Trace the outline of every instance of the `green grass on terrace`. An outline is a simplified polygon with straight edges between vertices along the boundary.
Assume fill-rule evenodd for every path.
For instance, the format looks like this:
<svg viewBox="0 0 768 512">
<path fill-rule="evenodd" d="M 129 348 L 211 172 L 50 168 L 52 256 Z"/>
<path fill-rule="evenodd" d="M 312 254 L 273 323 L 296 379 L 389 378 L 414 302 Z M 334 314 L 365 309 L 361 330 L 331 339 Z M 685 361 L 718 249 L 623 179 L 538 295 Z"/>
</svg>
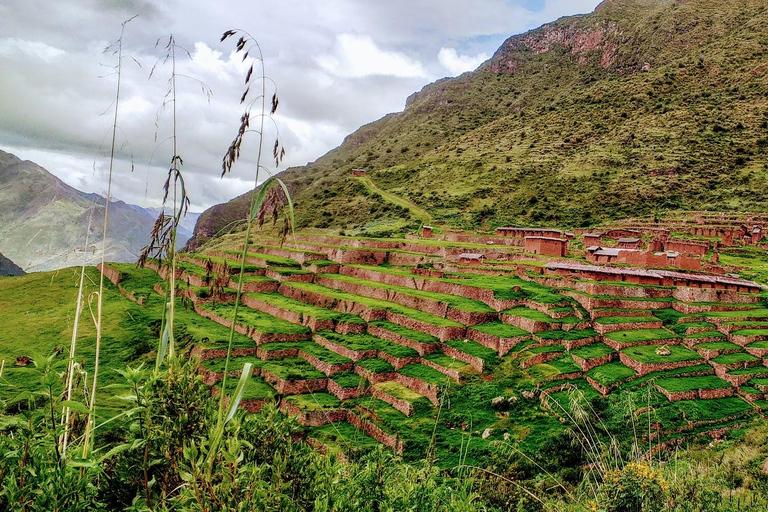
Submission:
<svg viewBox="0 0 768 512">
<path fill-rule="evenodd" d="M 735 331 L 731 333 L 732 335 L 747 336 L 768 336 L 768 329 L 746 329 L 744 330 Z"/>
<path fill-rule="evenodd" d="M 424 398 L 423 396 L 408 388 L 394 381 L 388 381 L 380 383 L 374 385 L 374 387 L 396 398 L 408 401 L 409 402 L 413 402 Z"/>
<path fill-rule="evenodd" d="M 685 392 L 700 389 L 708 390 L 726 388 L 730 387 L 729 383 L 714 375 L 706 376 L 683 377 L 673 378 L 661 378 L 654 381 L 656 385 L 670 392 Z"/>
<path fill-rule="evenodd" d="M 531 335 L 530 333 L 522 329 L 500 322 L 490 322 L 488 323 L 482 324 L 471 327 L 471 329 L 498 337 L 504 339 L 514 338 Z"/>
<path fill-rule="evenodd" d="M 343 389 L 357 388 L 363 383 L 365 379 L 355 373 L 349 372 L 342 373 L 337 373 L 330 378 L 336 383 Z"/>
<path fill-rule="evenodd" d="M 337 322 L 350 323 L 365 323 L 359 316 L 346 313 L 341 313 L 331 310 L 315 306 L 289 298 L 276 292 L 269 293 L 249 293 L 245 295 L 281 308 L 300 313 L 304 316 L 312 317 L 321 320 L 332 320 Z"/>
<path fill-rule="evenodd" d="M 369 322 L 370 325 L 392 332 L 406 338 L 422 343 L 431 344 L 440 343 L 439 339 L 433 336 L 384 320 L 379 320 L 377 321 Z"/>
<path fill-rule="evenodd" d="M 612 325 L 626 323 L 639 323 L 658 322 L 659 320 L 658 318 L 653 316 L 635 317 L 629 316 L 631 317 L 614 316 L 616 317 L 601 317 L 596 319 L 595 322 L 596 323 L 607 325 Z"/>
<path fill-rule="evenodd" d="M 442 282 L 492 290 L 495 298 L 505 300 L 530 299 L 541 304 L 557 304 L 568 302 L 567 298 L 556 293 L 550 288 L 532 282 L 526 281 L 517 276 L 490 276 L 474 274 L 465 274 L 461 273 L 451 274 L 443 278 L 424 276 L 414 276 L 409 268 L 383 267 L 364 265 L 350 265 L 350 267 L 365 269 L 385 273 L 410 277 L 415 277 L 426 280 Z"/>
<path fill-rule="evenodd" d="M 321 252 L 286 246 L 277 245 L 261 244 L 252 241 L 252 245 L 249 246 L 249 252 L 251 250 L 255 252 L 261 252 L 265 249 L 270 250 L 276 250 L 289 251 L 293 253 L 301 254 L 307 256 L 315 256 L 322 260 L 328 256 L 325 253 Z"/>
<path fill-rule="evenodd" d="M 705 332 L 696 333 L 684 336 L 685 339 L 692 339 L 713 338 L 718 338 L 727 339 L 726 335 L 718 331 L 709 331 Z"/>
<path fill-rule="evenodd" d="M 271 399 L 277 394 L 275 390 L 259 376 L 251 376 L 246 383 L 244 392 L 243 399 Z M 227 380 L 227 394 L 232 393 L 236 388 L 240 380 L 236 378 L 231 378 Z M 215 388 L 220 389 L 220 384 Z"/>
<path fill-rule="evenodd" d="M 441 353 L 433 353 L 424 356 L 423 359 L 431 362 L 443 367 L 461 372 L 473 369 L 468 364 Z"/>
<path fill-rule="evenodd" d="M 758 329 L 764 329 L 762 328 L 768 329 L 768 321 L 737 321 L 735 322 L 723 322 L 722 325 L 727 326 L 731 326 L 751 328 Z"/>
<path fill-rule="evenodd" d="M 670 354 L 665 356 L 656 354 L 656 350 L 660 347 L 655 345 L 641 345 L 622 349 L 621 352 L 635 360 L 642 363 L 672 363 L 677 362 L 702 360 L 703 358 L 696 352 L 681 346 L 673 345 L 669 345 Z"/>
<path fill-rule="evenodd" d="M 508 309 L 502 313 L 512 316 L 522 317 L 536 321 L 552 323 L 567 324 L 575 324 L 581 321 L 577 316 L 571 316 L 563 318 L 555 319 L 546 314 L 539 311 L 522 306 Z"/>
<path fill-rule="evenodd" d="M 696 345 L 696 349 L 711 350 L 741 350 L 741 347 L 735 344 L 728 341 L 720 341 L 716 342 L 709 342 L 703 343 Z"/>
<path fill-rule="evenodd" d="M 340 300 L 349 300 L 376 309 L 381 309 L 385 310 L 434 325 L 449 327 L 463 327 L 460 323 L 398 304 L 353 294 L 312 283 L 296 282 L 290 282 L 283 285 L 321 294 Z"/>
<path fill-rule="evenodd" d="M 617 331 L 605 334 L 606 338 L 619 342 L 643 342 L 678 338 L 675 334 L 663 329 L 637 329 L 635 330 Z"/>
<path fill-rule="evenodd" d="M 345 347 L 351 350 L 357 351 L 378 350 L 395 357 L 417 357 L 419 353 L 410 348 L 367 334 L 340 334 L 333 331 L 321 331 L 316 333 L 327 340 Z"/>
<path fill-rule="evenodd" d="M 371 358 L 359 360 L 355 365 L 358 366 L 376 374 L 386 373 L 390 373 L 394 372 L 394 368 L 392 366 L 388 361 L 378 358 Z"/>
<path fill-rule="evenodd" d="M 333 410 L 341 407 L 341 402 L 336 396 L 326 393 L 309 393 L 311 394 L 292 395 L 286 396 L 284 399 L 288 402 L 297 406 L 303 411 L 307 412 L 324 410 L 328 409 Z"/>
<path fill-rule="evenodd" d="M 107 266 L 116 270 L 120 273 L 119 285 L 129 292 L 133 291 L 137 299 L 142 296 L 146 299 L 150 297 L 154 292 L 153 288 L 155 284 L 164 282 L 154 270 L 147 268 L 137 268 L 135 264 L 129 263 L 109 263 Z"/>
<path fill-rule="evenodd" d="M 760 340 L 762 341 L 757 341 L 752 343 L 747 346 L 750 348 L 754 348 L 761 349 L 768 348 L 768 340 Z"/>
<path fill-rule="evenodd" d="M 255 356 L 232 356 L 230 359 L 229 371 L 232 372 L 237 371 L 241 371 L 245 363 L 251 363 L 254 368 L 259 368 L 263 365 L 264 361 Z M 221 373 L 224 371 L 226 363 L 226 357 L 221 357 L 207 360 L 202 362 L 201 365 L 210 371 Z"/>
<path fill-rule="evenodd" d="M 239 275 L 241 264 L 240 260 L 213 256 L 209 256 L 205 254 L 191 253 L 185 253 L 184 256 L 195 259 L 198 262 L 196 263 L 201 269 L 209 258 L 213 264 L 222 264 L 226 263 L 230 270 L 230 274 Z M 249 264 L 245 264 L 242 270 L 246 273 L 262 271 L 264 267 Z"/>
<path fill-rule="evenodd" d="M 255 258 L 263 260 L 269 265 L 300 268 L 302 266 L 296 261 L 288 258 L 255 252 L 248 251 L 247 257 Z M 242 251 L 232 250 L 223 250 L 219 252 L 238 258 L 242 255 Z"/>
<path fill-rule="evenodd" d="M 350 363 L 353 361 L 346 357 L 340 355 L 312 341 L 302 342 L 299 348 L 303 351 L 329 364 L 341 364 Z"/>
<path fill-rule="evenodd" d="M 541 332 L 536 334 L 537 337 L 542 339 L 551 340 L 572 341 L 595 337 L 597 334 L 594 330 L 590 328 L 591 329 L 566 331 L 560 330 L 554 330 Z"/>
<path fill-rule="evenodd" d="M 364 451 L 377 449 L 380 445 L 379 442 L 364 433 L 350 424 L 345 422 L 324 425 L 311 429 L 308 435 L 312 438 L 320 442 L 329 447 L 330 452 L 340 451 L 347 454 L 349 450 L 360 450 Z"/>
<path fill-rule="evenodd" d="M 651 411 L 651 417 L 660 420 L 664 429 L 670 429 L 688 426 L 690 422 L 712 421 L 750 413 L 753 409 L 748 403 L 738 397 L 729 397 L 720 399 L 702 400 L 686 400 L 670 403 Z M 638 423 L 646 423 L 648 416 L 644 413 L 638 418 Z"/>
<path fill-rule="evenodd" d="M 696 365 L 650 373 L 619 386 L 617 390 L 627 390 L 638 389 L 644 385 L 648 381 L 658 378 L 664 378 L 688 376 L 709 375 L 714 375 L 714 371 L 713 367 L 705 363 Z"/>
<path fill-rule="evenodd" d="M 710 360 L 718 364 L 723 364 L 725 365 L 737 363 L 749 363 L 761 360 L 760 359 L 747 353 L 741 352 L 736 352 L 738 353 L 724 354 Z"/>
<path fill-rule="evenodd" d="M 390 290 L 413 296 L 446 303 L 452 308 L 464 311 L 484 313 L 495 312 L 491 307 L 482 302 L 455 295 L 420 290 L 365 280 L 342 274 L 325 276 L 337 281 L 354 283 L 381 289 Z"/>
<path fill-rule="evenodd" d="M 572 373 L 581 371 L 581 367 L 576 364 L 572 358 L 570 354 L 566 354 L 559 358 L 553 360 L 548 363 L 551 366 L 557 369 L 560 374 Z"/>
<path fill-rule="evenodd" d="M 712 330 L 716 330 L 716 325 L 712 323 L 704 321 L 698 322 L 693 322 L 678 324 L 673 324 L 668 327 L 679 335 L 684 335 L 688 328 L 706 328 Z"/>
<path fill-rule="evenodd" d="M 434 369 L 419 363 L 413 363 L 403 367 L 399 371 L 401 374 L 419 379 L 431 384 L 441 385 L 446 384 L 449 380 L 449 378 L 440 372 Z"/>
<path fill-rule="evenodd" d="M 754 366 L 756 367 L 745 368 L 741 368 L 729 371 L 728 374 L 737 376 L 744 375 L 763 375 L 768 374 L 768 368 L 761 366 Z"/>
<path fill-rule="evenodd" d="M 615 350 L 609 346 L 603 343 L 594 343 L 589 345 L 572 350 L 571 354 L 586 360 L 598 358 L 615 352 Z"/>
<path fill-rule="evenodd" d="M 497 352 L 478 343 L 473 341 L 461 339 L 454 340 L 445 341 L 445 345 L 446 345 L 473 356 L 480 358 L 487 364 L 495 364 L 498 360 L 498 356 Z"/>
<path fill-rule="evenodd" d="M 305 380 L 312 379 L 322 379 L 327 377 L 303 359 L 297 357 L 295 358 L 288 358 L 264 361 L 261 368 L 287 381 Z"/>
<path fill-rule="evenodd" d="M 755 309 L 734 311 L 717 311 L 704 313 L 704 316 L 716 318 L 757 318 L 768 319 L 768 309 L 762 308 Z"/>
<path fill-rule="evenodd" d="M 309 329 L 303 326 L 291 323 L 274 317 L 265 313 L 259 312 L 243 306 L 238 307 L 238 322 L 254 328 L 260 332 L 267 334 L 309 334 Z M 231 319 L 234 311 L 234 304 L 226 303 L 216 303 L 212 304 L 203 304 L 199 305 L 200 308 L 208 310 L 226 319 Z"/>
<path fill-rule="evenodd" d="M 619 382 L 629 379 L 635 375 L 635 371 L 625 366 L 619 362 L 615 361 L 607 364 L 596 367 L 587 372 L 588 376 L 600 384 L 607 386 L 611 386 Z"/>
</svg>

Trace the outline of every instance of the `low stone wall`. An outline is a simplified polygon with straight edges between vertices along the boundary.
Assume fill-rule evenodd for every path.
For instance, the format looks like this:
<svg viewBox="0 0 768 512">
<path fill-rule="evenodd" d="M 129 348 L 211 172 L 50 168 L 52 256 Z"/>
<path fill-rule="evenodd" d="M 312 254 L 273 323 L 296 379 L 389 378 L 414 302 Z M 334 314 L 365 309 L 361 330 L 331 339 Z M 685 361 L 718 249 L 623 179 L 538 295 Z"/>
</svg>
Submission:
<svg viewBox="0 0 768 512">
<path fill-rule="evenodd" d="M 333 342 L 315 333 L 313 336 L 314 341 L 320 345 L 340 355 L 356 361 L 373 357 L 377 357 L 379 351 L 374 349 L 362 351 L 356 351 L 339 344 Z"/>
<path fill-rule="evenodd" d="M 301 394 L 311 392 L 316 392 L 327 388 L 327 379 L 312 379 L 289 381 L 283 379 L 265 370 L 261 370 L 261 375 L 267 383 L 271 385 L 280 394 Z"/>
<path fill-rule="evenodd" d="M 749 308 L 749 306 L 732 305 L 722 304 L 692 304 L 679 302 L 673 305 L 674 309 L 685 314 L 695 314 L 720 311 L 734 311 L 745 310 Z"/>
<path fill-rule="evenodd" d="M 472 329 L 471 328 L 467 330 L 467 338 L 495 351 L 501 356 L 506 355 L 510 350 L 523 341 L 530 339 L 530 336 L 526 335 L 512 338 L 504 338 Z"/>
<path fill-rule="evenodd" d="M 680 301 L 688 303 L 705 302 L 718 303 L 749 304 L 753 304 L 760 301 L 760 297 L 752 294 L 745 294 L 730 290 L 710 288 L 701 288 L 679 287 L 674 289 L 672 296 Z"/>
<path fill-rule="evenodd" d="M 375 373 L 371 371 L 366 368 L 356 365 L 353 371 L 358 375 L 364 378 L 371 384 L 376 384 L 382 382 L 394 380 L 396 373 Z"/>
<path fill-rule="evenodd" d="M 385 360 L 391 364 L 395 370 L 399 370 L 408 364 L 417 363 L 421 361 L 421 357 L 396 357 L 388 353 L 380 351 L 376 354 L 378 358 Z"/>
<path fill-rule="evenodd" d="M 279 282 L 311 282 L 315 279 L 315 274 L 281 274 L 280 272 L 267 268 L 265 275 L 269 278 Z"/>
<path fill-rule="evenodd" d="M 202 348 L 196 345 L 191 352 L 191 357 L 197 357 L 201 362 L 204 361 L 217 358 L 226 357 L 227 352 L 227 348 Z M 257 355 L 258 349 L 255 347 L 251 348 L 233 348 L 230 355 L 234 357 L 249 356 L 254 356 L 261 357 Z"/>
<path fill-rule="evenodd" d="M 619 352 L 619 357 L 622 364 L 631 368 L 637 372 L 638 376 L 643 376 L 653 372 L 666 371 L 695 365 L 701 361 L 684 361 L 660 363 L 643 363 L 635 360 L 625 354 L 626 353 Z"/>
<path fill-rule="evenodd" d="M 349 423 L 377 441 L 394 450 L 397 454 L 402 455 L 403 453 L 404 443 L 398 437 L 388 433 L 373 423 L 365 419 L 361 418 L 352 412 L 348 412 L 346 420 Z"/>
<path fill-rule="evenodd" d="M 235 327 L 236 332 L 251 338 L 259 345 L 264 343 L 282 341 L 302 341 L 308 339 L 307 334 L 263 333 L 252 327 L 237 323 Z M 231 320 L 220 316 L 208 310 L 195 305 L 194 310 L 199 315 L 212 320 L 226 327 L 230 328 L 232 324 Z"/>
<path fill-rule="evenodd" d="M 550 330 L 554 330 L 558 328 L 560 324 L 555 325 L 554 323 L 539 321 L 532 319 L 503 313 L 501 317 L 502 322 L 532 333 L 542 332 Z"/>
<path fill-rule="evenodd" d="M 346 400 L 358 398 L 368 393 L 370 389 L 369 387 L 365 387 L 343 388 L 333 380 L 329 379 L 327 385 L 327 391 L 341 400 Z"/>
<path fill-rule="evenodd" d="M 746 346 L 745 349 L 748 353 L 756 357 L 758 357 L 763 358 L 768 357 L 768 347 L 766 348 L 762 348 Z"/>
<path fill-rule="evenodd" d="M 479 357 L 473 356 L 462 351 L 447 345 L 443 345 L 442 350 L 445 355 L 463 362 L 470 365 L 475 370 L 481 373 L 483 372 L 485 365 L 485 361 Z"/>
<path fill-rule="evenodd" d="M 343 313 L 353 314 L 359 316 L 367 321 L 379 320 L 385 318 L 386 311 L 382 309 L 375 309 L 368 306 L 351 300 L 339 299 L 333 297 L 322 293 L 311 291 L 287 285 L 281 285 L 278 290 L 283 295 L 289 298 L 319 307 Z"/>
<path fill-rule="evenodd" d="M 723 398 L 733 396 L 735 388 L 731 387 L 712 389 L 699 389 L 680 392 L 676 392 L 667 390 L 658 385 L 653 386 L 661 393 L 666 396 L 669 401 L 672 402 L 684 400 L 709 399 Z"/>
<path fill-rule="evenodd" d="M 591 337 L 574 340 L 562 340 L 562 344 L 565 349 L 570 352 L 571 351 L 578 348 L 597 342 L 601 340 L 601 337 L 595 336 L 596 337 Z"/>
<path fill-rule="evenodd" d="M 618 386 L 618 383 L 614 385 L 610 386 L 606 386 L 597 382 L 592 378 L 586 375 L 586 381 L 597 391 L 602 395 L 606 396 L 610 393 L 612 389 Z"/>
<path fill-rule="evenodd" d="M 333 320 L 327 319 L 317 319 L 310 316 L 306 316 L 299 312 L 276 306 L 260 300 L 248 295 L 243 295 L 241 299 L 243 305 L 292 323 L 307 326 L 314 332 L 320 330 L 334 330 L 334 324 Z"/>
<path fill-rule="evenodd" d="M 276 292 L 279 286 L 279 282 L 261 281 L 250 281 L 248 282 L 244 282 L 242 292 L 247 293 L 272 292 Z M 237 290 L 238 286 L 238 278 L 231 278 L 228 285 L 231 289 Z"/>
<path fill-rule="evenodd" d="M 606 364 L 614 360 L 619 356 L 615 352 L 596 358 L 588 359 L 582 358 L 574 354 L 571 355 L 575 363 L 581 367 L 583 372 L 586 372 L 596 367 L 601 365 Z"/>
<path fill-rule="evenodd" d="M 698 347 L 694 344 L 690 344 L 686 341 L 686 345 L 690 348 L 694 350 L 698 353 L 708 361 L 721 355 L 726 354 L 734 353 L 740 351 L 737 349 L 707 349 Z"/>
<path fill-rule="evenodd" d="M 620 316 L 631 317 L 645 317 L 652 316 L 653 314 L 652 310 L 642 310 L 640 311 L 624 311 L 620 312 Z M 600 311 L 590 311 L 590 317 L 594 320 L 605 317 L 617 316 L 617 312 L 610 310 L 604 310 Z"/>
<path fill-rule="evenodd" d="M 394 380 L 404 386 L 428 398 L 434 406 L 438 406 L 438 397 L 439 388 L 437 385 L 428 383 L 420 379 L 397 373 Z"/>
<path fill-rule="evenodd" d="M 368 325 L 368 333 L 372 335 L 395 343 L 412 349 L 419 353 L 420 356 L 434 352 L 439 348 L 439 344 L 435 343 L 434 344 L 422 343 L 402 336 L 391 331 L 386 330 L 374 325 Z"/>
<path fill-rule="evenodd" d="M 742 335 L 731 333 L 729 337 L 732 342 L 740 346 L 745 347 L 748 345 L 757 341 L 763 341 L 768 340 L 768 334 L 758 335 Z"/>
<path fill-rule="evenodd" d="M 466 327 L 459 327 L 441 326 L 422 321 L 396 313 L 388 311 L 386 315 L 386 319 L 391 322 L 399 325 L 431 335 L 437 338 L 441 341 L 445 341 L 453 339 L 463 338 L 466 333 Z"/>
<path fill-rule="evenodd" d="M 647 322 L 629 322 L 614 324 L 594 322 L 593 327 L 596 332 L 601 335 L 613 332 L 619 331 L 643 329 L 661 329 L 663 326 L 663 322 L 660 320 L 657 321 Z"/>
<path fill-rule="evenodd" d="M 323 361 L 315 356 L 302 350 L 298 350 L 298 356 L 306 361 L 318 370 L 328 376 L 341 372 L 352 370 L 354 363 L 341 363 L 333 364 Z"/>
<path fill-rule="evenodd" d="M 616 341 L 605 337 L 603 342 L 615 350 L 619 351 L 624 348 L 641 345 L 678 345 L 682 342 L 680 338 L 675 338 L 652 340 L 644 340 L 629 342 Z"/>
<path fill-rule="evenodd" d="M 406 416 L 410 416 L 413 412 L 413 406 L 409 401 L 395 397 L 374 386 L 371 389 L 371 396 L 387 403 Z"/>
<path fill-rule="evenodd" d="M 562 356 L 564 354 L 560 352 L 549 352 L 537 354 L 525 360 L 521 361 L 521 368 L 525 369 L 529 368 L 534 365 L 546 363 L 555 359 Z"/>
<path fill-rule="evenodd" d="M 420 362 L 424 365 L 432 368 L 450 378 L 457 383 L 461 383 L 462 379 L 462 374 L 457 370 L 445 367 L 434 362 L 423 358 Z"/>
<path fill-rule="evenodd" d="M 256 355 L 259 359 L 266 360 L 279 359 L 291 357 L 298 357 L 299 353 L 298 348 L 275 350 L 268 351 L 263 349 L 261 346 L 256 349 Z"/>
<path fill-rule="evenodd" d="M 280 404 L 279 409 L 284 414 L 296 417 L 299 424 L 308 427 L 318 427 L 330 423 L 347 422 L 347 410 L 338 410 L 302 411 L 298 406 L 283 399 Z"/>
</svg>

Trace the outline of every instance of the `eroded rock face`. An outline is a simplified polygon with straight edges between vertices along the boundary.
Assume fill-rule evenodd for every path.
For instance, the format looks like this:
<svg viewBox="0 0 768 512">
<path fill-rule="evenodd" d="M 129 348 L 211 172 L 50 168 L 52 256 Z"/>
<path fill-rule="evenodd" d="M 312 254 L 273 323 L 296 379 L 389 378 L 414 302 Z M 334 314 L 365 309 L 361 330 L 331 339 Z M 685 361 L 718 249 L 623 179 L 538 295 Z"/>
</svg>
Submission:
<svg viewBox="0 0 768 512">
<path fill-rule="evenodd" d="M 555 51 L 566 51 L 577 56 L 579 65 L 584 65 L 590 57 L 597 53 L 599 57 L 599 62 L 602 67 L 607 69 L 614 64 L 618 47 L 617 41 L 620 31 L 617 23 L 610 21 L 605 21 L 595 26 L 582 27 L 575 23 L 563 24 L 548 24 L 535 31 L 509 38 L 496 53 L 487 65 L 487 70 L 494 73 L 515 73 L 524 62 L 528 61 L 531 53 L 538 55 Z"/>
</svg>

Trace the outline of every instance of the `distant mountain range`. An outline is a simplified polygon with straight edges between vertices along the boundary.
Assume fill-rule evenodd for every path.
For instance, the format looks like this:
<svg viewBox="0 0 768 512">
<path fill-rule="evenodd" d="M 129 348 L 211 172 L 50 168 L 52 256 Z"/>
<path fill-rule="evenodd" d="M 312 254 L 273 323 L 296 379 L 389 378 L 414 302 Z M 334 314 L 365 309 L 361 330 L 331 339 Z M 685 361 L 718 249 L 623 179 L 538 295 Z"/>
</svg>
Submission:
<svg viewBox="0 0 768 512">
<path fill-rule="evenodd" d="M 101 240 L 105 199 L 101 195 L 84 193 L 67 185 L 43 168 L 31 161 L 23 161 L 14 155 L 0 151 L 0 252 L 27 272 L 49 270 L 82 264 L 84 255 L 89 265 L 100 261 Z M 114 200 L 110 205 L 109 224 L 107 232 L 107 261 L 135 262 L 140 251 L 149 241 L 150 231 L 161 209 L 148 209 Z M 191 230 L 183 225 L 179 229 L 179 246 L 191 236 Z M 92 207 L 93 212 L 87 249 L 85 244 Z M 194 223 L 198 214 L 189 214 L 185 224 Z"/>
<path fill-rule="evenodd" d="M 0 277 L 13 276 L 19 276 L 24 274 L 25 272 L 11 260 L 0 254 Z"/>
<path fill-rule="evenodd" d="M 406 99 L 405 109 L 364 126 L 348 136 L 340 146 L 308 165 L 286 170 L 280 176 L 292 191 L 298 227 L 343 229 L 348 233 L 385 234 L 393 229 L 418 229 L 418 219 L 388 203 L 362 180 L 351 178 L 350 170 L 361 167 L 378 189 L 417 204 L 434 217 L 432 222 L 465 227 L 512 225 L 588 226 L 627 216 L 649 216 L 660 210 L 765 211 L 768 204 L 766 163 L 768 156 L 768 3 L 763 0 L 606 0 L 591 14 L 563 18 L 521 35 L 512 36 L 476 71 L 432 83 Z M 194 246 L 248 213 L 248 197 L 241 197 L 203 212 L 190 245 Z"/>
</svg>

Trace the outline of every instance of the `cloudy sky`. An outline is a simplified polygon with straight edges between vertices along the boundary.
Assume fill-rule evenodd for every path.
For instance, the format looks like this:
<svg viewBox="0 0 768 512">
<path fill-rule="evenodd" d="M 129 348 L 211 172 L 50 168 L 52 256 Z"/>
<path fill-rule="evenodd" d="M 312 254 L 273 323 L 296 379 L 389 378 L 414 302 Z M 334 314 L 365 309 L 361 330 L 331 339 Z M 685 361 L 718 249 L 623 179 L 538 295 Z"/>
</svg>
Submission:
<svg viewBox="0 0 768 512">
<path fill-rule="evenodd" d="M 162 110 L 171 64 L 159 64 L 150 79 L 150 71 L 165 50 L 155 42 L 170 33 L 186 51 L 177 60 L 178 79 L 178 143 L 194 212 L 246 192 L 252 185 L 256 138 L 246 139 L 242 161 L 228 178 L 220 179 L 220 162 L 239 125 L 244 74 L 250 64 L 232 54 L 234 39 L 219 43 L 219 37 L 227 29 L 243 29 L 257 37 L 263 50 L 267 73 L 279 86 L 280 107 L 275 119 L 288 154 L 281 168 L 311 162 L 336 146 L 357 127 L 403 108 L 406 97 L 432 81 L 475 69 L 509 37 L 565 15 L 590 12 L 599 0 L 283 0 L 267 1 L 135 0 L 0 0 L 0 149 L 39 163 L 71 186 L 89 192 L 105 193 L 116 80 L 114 55 L 103 50 L 119 37 L 122 22 L 138 14 L 125 28 L 123 74 L 118 125 L 119 157 L 113 179 L 113 197 L 143 206 L 160 206 L 162 185 L 172 153 L 168 139 L 171 127 L 170 109 Z M 199 81 L 213 92 L 210 97 L 202 91 Z"/>
</svg>

